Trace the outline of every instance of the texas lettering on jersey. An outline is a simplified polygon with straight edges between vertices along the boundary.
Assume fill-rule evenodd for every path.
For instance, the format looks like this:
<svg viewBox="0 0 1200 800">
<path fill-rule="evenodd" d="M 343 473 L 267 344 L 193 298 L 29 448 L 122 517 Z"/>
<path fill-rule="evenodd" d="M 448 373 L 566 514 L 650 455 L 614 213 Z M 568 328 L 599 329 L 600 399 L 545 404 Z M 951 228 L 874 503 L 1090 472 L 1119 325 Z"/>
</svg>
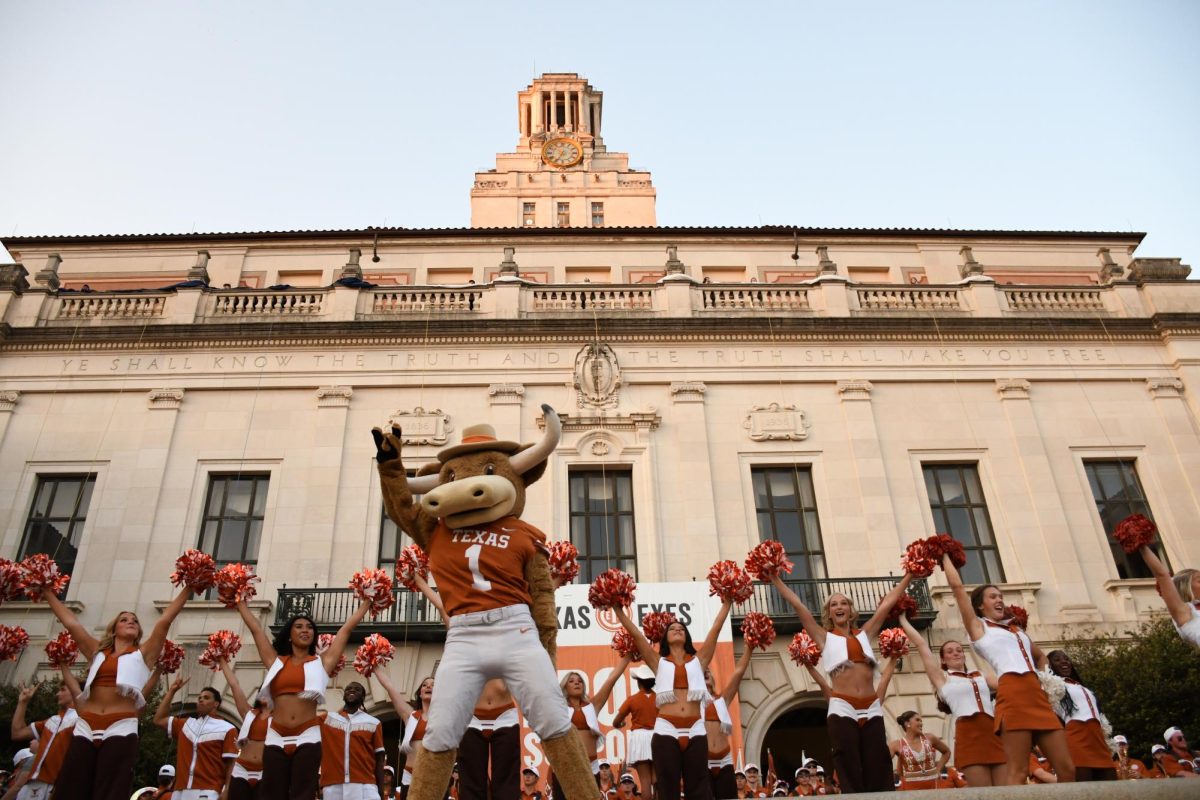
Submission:
<svg viewBox="0 0 1200 800">
<path fill-rule="evenodd" d="M 502 548 L 507 548 L 511 537 L 509 533 L 498 533 L 486 530 L 467 529 L 453 530 L 451 541 L 469 544 L 478 544 Z"/>
<path fill-rule="evenodd" d="M 453 530 L 441 523 L 430 539 L 430 566 L 448 614 L 452 616 L 518 604 L 532 604 L 529 588 L 525 578 L 525 565 L 537 550 L 545 551 L 545 538 L 542 532 L 515 517 L 506 517 L 480 526 Z"/>
</svg>

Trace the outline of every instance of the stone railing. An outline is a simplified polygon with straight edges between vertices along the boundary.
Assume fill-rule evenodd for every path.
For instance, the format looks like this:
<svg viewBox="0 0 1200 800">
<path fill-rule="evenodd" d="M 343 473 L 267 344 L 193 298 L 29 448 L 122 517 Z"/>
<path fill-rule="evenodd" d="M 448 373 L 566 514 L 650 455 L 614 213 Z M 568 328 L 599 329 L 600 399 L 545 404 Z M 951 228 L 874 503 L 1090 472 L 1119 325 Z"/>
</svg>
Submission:
<svg viewBox="0 0 1200 800">
<path fill-rule="evenodd" d="M 327 290 L 323 289 L 312 290 L 220 291 L 209 295 L 205 316 L 219 318 L 264 317 L 289 317 L 318 315 L 322 313 Z"/>
<path fill-rule="evenodd" d="M 854 292 L 857 298 L 859 309 L 869 311 L 942 312 L 964 310 L 958 288 L 918 287 L 898 286 L 900 287 L 855 287 Z"/>
<path fill-rule="evenodd" d="M 426 287 L 422 288 L 372 289 L 370 308 L 368 313 L 385 315 L 404 314 L 471 312 L 482 311 L 483 288 L 473 289 Z"/>
<path fill-rule="evenodd" d="M 1102 287 L 1017 287 L 1005 286 L 1000 289 L 1007 303 L 1007 308 L 1014 311 L 1055 312 L 1098 312 L 1106 309 Z"/>
<path fill-rule="evenodd" d="M 124 294 L 92 293 L 59 294 L 57 305 L 50 308 L 49 320 L 109 320 L 116 321 L 157 318 L 163 316 L 169 295 L 165 294 Z"/>
<path fill-rule="evenodd" d="M 705 311 L 811 311 L 807 287 L 763 286 L 759 285 L 743 286 L 708 285 L 700 287 L 700 307 Z"/>
<path fill-rule="evenodd" d="M 555 311 L 559 312 L 624 311 L 647 312 L 654 310 L 655 287 L 640 287 L 596 285 L 584 287 L 573 285 L 568 287 L 532 287 L 529 310 L 535 312 Z"/>
</svg>

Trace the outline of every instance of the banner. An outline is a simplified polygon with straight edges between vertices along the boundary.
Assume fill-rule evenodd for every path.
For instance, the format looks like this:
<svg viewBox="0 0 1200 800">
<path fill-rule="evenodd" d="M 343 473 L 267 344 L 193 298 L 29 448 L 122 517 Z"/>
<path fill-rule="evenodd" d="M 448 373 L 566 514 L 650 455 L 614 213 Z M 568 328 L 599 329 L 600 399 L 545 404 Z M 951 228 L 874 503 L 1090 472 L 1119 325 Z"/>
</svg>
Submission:
<svg viewBox="0 0 1200 800">
<path fill-rule="evenodd" d="M 560 680 L 573 671 L 582 674 L 589 698 L 595 688 L 605 682 L 621 659 L 611 647 L 613 635 L 622 628 L 612 611 L 598 612 L 587 602 L 588 586 L 571 584 L 557 590 L 558 646 L 557 666 Z M 707 636 L 720 609 L 720 599 L 709 595 L 708 582 L 680 582 L 676 583 L 638 583 L 635 604 L 628 610 L 631 617 L 639 626 L 643 615 L 663 611 L 671 612 L 686 625 L 697 649 Z M 631 771 L 625 761 L 630 720 L 622 729 L 612 728 L 612 722 L 626 698 L 637 691 L 636 683 L 627 672 L 615 685 L 610 696 L 597 715 L 604 738 L 596 758 L 610 762 L 617 778 L 620 770 Z M 731 625 L 727 618 L 719 633 L 717 648 L 710 666 L 717 690 L 722 691 L 735 666 Z M 522 722 L 523 757 L 525 764 L 539 771 L 545 780 L 548 768 L 538 737 Z M 731 741 L 732 753 L 742 753 L 741 727 L 739 703 L 736 698 L 729 708 L 734 726 Z"/>
</svg>

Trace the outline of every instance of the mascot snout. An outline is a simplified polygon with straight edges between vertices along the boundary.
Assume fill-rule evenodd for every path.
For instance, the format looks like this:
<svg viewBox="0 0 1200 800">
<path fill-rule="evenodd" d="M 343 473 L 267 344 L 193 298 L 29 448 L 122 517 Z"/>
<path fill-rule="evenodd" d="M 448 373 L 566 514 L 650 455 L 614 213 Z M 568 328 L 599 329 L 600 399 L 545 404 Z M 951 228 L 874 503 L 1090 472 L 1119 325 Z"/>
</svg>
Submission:
<svg viewBox="0 0 1200 800">
<path fill-rule="evenodd" d="M 442 484 L 422 497 L 421 506 L 428 513 L 443 520 L 452 530 L 489 522 L 507 516 L 514 508 L 517 498 L 517 489 L 509 479 L 496 475 L 478 475 L 463 478 Z"/>
</svg>

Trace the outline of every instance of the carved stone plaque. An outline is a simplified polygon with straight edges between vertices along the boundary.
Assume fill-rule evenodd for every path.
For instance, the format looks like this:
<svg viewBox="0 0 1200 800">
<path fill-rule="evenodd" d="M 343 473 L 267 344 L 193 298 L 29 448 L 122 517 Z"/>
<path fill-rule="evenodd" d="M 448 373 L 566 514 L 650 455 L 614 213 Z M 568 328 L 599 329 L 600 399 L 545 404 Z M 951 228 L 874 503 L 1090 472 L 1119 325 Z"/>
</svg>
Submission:
<svg viewBox="0 0 1200 800">
<path fill-rule="evenodd" d="M 449 416 L 439 409 L 428 411 L 419 406 L 410 410 L 398 410 L 392 414 L 388 425 L 401 427 L 403 443 L 407 445 L 444 445 L 448 439 L 448 435 L 453 429 L 449 421 Z"/>
<path fill-rule="evenodd" d="M 620 368 L 615 354 L 607 344 L 590 343 L 581 348 L 575 360 L 574 387 L 577 391 L 577 407 L 613 408 L 617 406 L 621 381 Z"/>
<path fill-rule="evenodd" d="M 765 406 L 752 406 L 743 423 L 743 427 L 749 431 L 749 438 L 754 441 L 779 440 L 799 441 L 807 438 L 807 423 L 804 412 L 793 405 L 782 405 L 778 403 L 772 403 Z"/>
</svg>

